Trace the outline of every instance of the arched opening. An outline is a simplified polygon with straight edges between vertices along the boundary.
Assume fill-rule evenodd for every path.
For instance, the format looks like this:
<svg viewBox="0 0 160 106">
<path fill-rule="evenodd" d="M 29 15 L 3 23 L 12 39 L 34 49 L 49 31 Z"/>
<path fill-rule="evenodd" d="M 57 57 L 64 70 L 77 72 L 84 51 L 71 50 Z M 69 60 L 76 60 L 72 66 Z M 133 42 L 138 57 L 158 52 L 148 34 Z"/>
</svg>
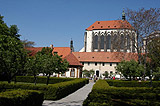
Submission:
<svg viewBox="0 0 160 106">
<path fill-rule="evenodd" d="M 100 45 L 100 48 L 103 49 L 104 49 L 104 37 L 103 34 L 100 38 L 100 43 L 101 41 Z"/>
<path fill-rule="evenodd" d="M 109 49 L 111 48 L 111 35 L 109 34 L 106 39 L 106 48 Z"/>
<path fill-rule="evenodd" d="M 96 34 L 94 37 L 94 43 L 93 41 L 94 45 L 94 49 L 98 49 L 98 36 Z"/>
<path fill-rule="evenodd" d="M 99 77 L 99 70 L 96 71 L 96 76 Z"/>
</svg>

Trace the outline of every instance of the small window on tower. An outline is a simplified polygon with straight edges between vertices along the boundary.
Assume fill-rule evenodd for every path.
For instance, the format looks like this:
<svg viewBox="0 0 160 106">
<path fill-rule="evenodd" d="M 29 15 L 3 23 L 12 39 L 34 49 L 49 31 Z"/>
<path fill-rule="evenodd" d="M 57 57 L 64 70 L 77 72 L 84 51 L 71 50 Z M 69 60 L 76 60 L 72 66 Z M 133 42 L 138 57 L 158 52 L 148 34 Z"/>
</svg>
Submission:
<svg viewBox="0 0 160 106">
<path fill-rule="evenodd" d="M 91 27 L 94 28 L 94 26 Z"/>
<path fill-rule="evenodd" d="M 100 22 L 97 23 L 100 24 Z"/>
</svg>

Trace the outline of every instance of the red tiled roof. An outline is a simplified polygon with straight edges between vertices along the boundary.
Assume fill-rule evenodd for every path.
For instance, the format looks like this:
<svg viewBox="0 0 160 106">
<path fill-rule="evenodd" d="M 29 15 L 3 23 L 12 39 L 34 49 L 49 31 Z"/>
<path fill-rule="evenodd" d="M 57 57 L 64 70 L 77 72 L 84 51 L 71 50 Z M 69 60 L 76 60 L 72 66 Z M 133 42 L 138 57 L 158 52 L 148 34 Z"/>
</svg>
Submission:
<svg viewBox="0 0 160 106">
<path fill-rule="evenodd" d="M 43 47 L 29 47 L 24 49 L 27 49 L 25 50 L 31 51 L 29 54 L 30 56 L 34 56 L 37 52 L 42 50 Z"/>
<path fill-rule="evenodd" d="M 128 61 L 133 59 L 137 61 L 138 60 L 138 56 L 137 53 L 132 53 L 116 52 L 73 52 L 73 53 L 80 62 L 122 62 L 120 61 L 124 60 Z"/>
<path fill-rule="evenodd" d="M 63 58 L 66 59 L 69 63 L 69 65 L 76 66 L 83 66 L 78 60 L 71 52 L 70 54 Z"/>
<path fill-rule="evenodd" d="M 54 47 L 52 52 L 54 55 L 54 52 L 58 52 L 56 53 L 60 56 L 62 56 L 62 58 L 63 58 L 71 53 L 71 51 L 70 47 Z"/>
<path fill-rule="evenodd" d="M 54 55 L 54 51 L 55 53 L 56 51 L 59 56 L 63 56 L 61 57 L 63 58 L 69 54 L 70 54 L 71 50 L 70 47 L 54 47 L 52 52 Z M 26 49 L 30 51 L 32 52 L 28 54 L 31 56 L 34 56 L 37 52 L 42 50 L 43 47 L 33 47 L 29 48 L 24 48 Z"/>
<path fill-rule="evenodd" d="M 113 20 L 111 21 L 97 21 L 87 28 L 86 30 L 102 29 L 118 29 L 122 28 L 129 29 L 134 29 L 128 21 L 126 20 L 122 21 L 124 20 Z"/>
</svg>

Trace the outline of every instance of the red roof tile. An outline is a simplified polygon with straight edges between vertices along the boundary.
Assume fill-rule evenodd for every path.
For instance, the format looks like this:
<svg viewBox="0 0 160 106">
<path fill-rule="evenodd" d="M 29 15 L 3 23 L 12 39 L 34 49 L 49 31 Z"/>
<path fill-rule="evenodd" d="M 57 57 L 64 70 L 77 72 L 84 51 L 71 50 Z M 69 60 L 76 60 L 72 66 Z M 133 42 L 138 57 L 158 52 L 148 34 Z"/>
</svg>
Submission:
<svg viewBox="0 0 160 106">
<path fill-rule="evenodd" d="M 123 60 L 129 61 L 130 60 L 135 59 L 133 60 L 138 60 L 138 56 L 137 53 L 132 53 L 116 52 L 73 52 L 73 53 L 80 62 L 121 62 Z"/>
<path fill-rule="evenodd" d="M 54 47 L 52 52 L 54 55 L 54 52 L 58 52 L 56 53 L 60 56 L 62 56 L 62 58 L 63 58 L 71 53 L 71 51 L 70 47 Z"/>
<path fill-rule="evenodd" d="M 83 66 L 78 60 L 71 52 L 70 54 L 63 58 L 66 59 L 69 63 L 69 65 L 76 66 Z"/>
<path fill-rule="evenodd" d="M 54 51 L 55 53 L 56 51 L 59 56 L 63 56 L 61 57 L 63 58 L 69 54 L 70 54 L 71 50 L 70 47 L 54 47 L 52 52 L 54 55 Z M 33 47 L 29 48 L 24 48 L 26 49 L 30 51 L 32 52 L 28 54 L 31 56 L 34 56 L 37 52 L 42 50 L 43 47 Z"/>
<path fill-rule="evenodd" d="M 130 23 L 126 20 L 122 21 L 124 20 L 114 20 L 110 21 L 97 21 L 87 28 L 86 30 L 102 29 L 117 29 L 124 28 L 129 29 L 133 29 L 133 28 Z"/>
<path fill-rule="evenodd" d="M 37 52 L 42 50 L 43 47 L 28 47 L 30 48 L 25 48 L 26 50 L 31 51 L 29 54 L 30 56 L 34 56 Z"/>
</svg>

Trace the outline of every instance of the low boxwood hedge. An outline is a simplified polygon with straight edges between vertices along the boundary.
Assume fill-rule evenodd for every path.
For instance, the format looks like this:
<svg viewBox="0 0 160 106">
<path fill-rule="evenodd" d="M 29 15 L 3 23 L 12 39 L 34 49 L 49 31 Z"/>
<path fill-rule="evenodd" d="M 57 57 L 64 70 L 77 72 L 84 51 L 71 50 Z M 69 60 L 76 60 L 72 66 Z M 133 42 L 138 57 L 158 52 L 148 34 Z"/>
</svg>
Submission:
<svg viewBox="0 0 160 106">
<path fill-rule="evenodd" d="M 16 81 L 19 82 L 33 83 L 34 83 L 34 76 L 16 76 Z M 49 84 L 53 84 L 67 81 L 75 80 L 75 78 L 62 78 L 54 77 L 50 77 L 49 82 Z M 37 83 L 41 83 L 46 84 L 47 80 L 47 77 L 45 76 L 37 76 L 36 84 Z"/>
<path fill-rule="evenodd" d="M 0 85 L 0 89 L 4 90 L 15 89 L 19 89 L 19 88 L 23 89 L 32 90 L 36 90 L 40 91 L 44 93 L 44 99 L 52 100 L 56 100 L 64 97 L 75 91 L 83 86 L 89 82 L 89 80 L 87 79 L 76 79 L 74 80 L 69 81 L 53 84 L 46 85 L 42 85 L 26 84 L 9 84 L 6 82 L 1 82 Z"/>
<path fill-rule="evenodd" d="M 98 80 L 100 81 L 97 81 L 95 85 L 94 85 L 92 90 L 90 94 L 88 95 L 87 99 L 83 102 L 83 106 L 97 106 L 95 105 L 102 106 L 123 106 L 121 105 L 130 106 L 134 106 L 138 105 L 140 106 L 145 105 L 149 105 L 154 106 L 154 105 L 158 106 L 160 104 L 159 99 L 160 101 L 160 87 L 155 88 L 153 87 L 111 87 L 106 83 L 108 82 L 104 81 Z"/>
<path fill-rule="evenodd" d="M 42 106 L 43 100 L 44 100 L 43 95 L 44 97 L 43 93 L 39 92 L 40 91 L 28 90 L 14 90 L 12 91 L 1 92 L 0 95 L 0 106 Z"/>
<path fill-rule="evenodd" d="M 151 83 L 148 81 L 140 81 L 142 82 L 136 81 L 129 81 L 115 80 L 106 80 L 107 82 L 110 86 L 119 87 L 150 87 Z M 160 85 L 160 81 L 152 81 L 152 86 L 155 87 L 159 87 Z"/>
</svg>

